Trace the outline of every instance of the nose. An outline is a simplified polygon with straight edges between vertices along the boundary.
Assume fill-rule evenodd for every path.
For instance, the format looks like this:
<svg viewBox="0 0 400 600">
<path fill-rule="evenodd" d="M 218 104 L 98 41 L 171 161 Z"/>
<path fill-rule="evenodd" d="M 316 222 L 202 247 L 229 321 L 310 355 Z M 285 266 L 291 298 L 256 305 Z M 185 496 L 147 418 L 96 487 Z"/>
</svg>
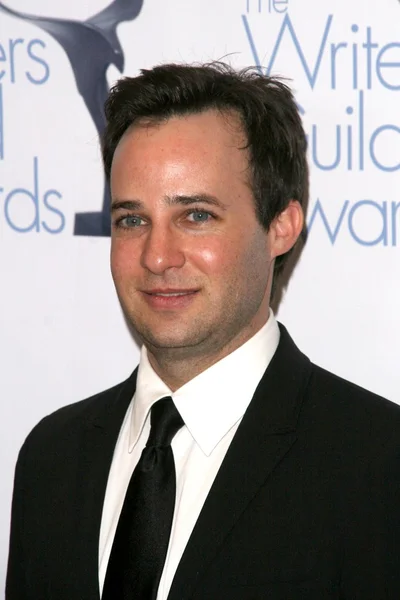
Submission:
<svg viewBox="0 0 400 600">
<path fill-rule="evenodd" d="M 168 226 L 153 225 L 146 237 L 142 251 L 141 258 L 141 266 L 154 274 L 159 275 L 163 274 L 167 270 L 173 268 L 181 268 L 185 262 L 185 255 L 182 246 L 182 242 L 179 238 L 177 233 L 173 231 Z"/>
</svg>

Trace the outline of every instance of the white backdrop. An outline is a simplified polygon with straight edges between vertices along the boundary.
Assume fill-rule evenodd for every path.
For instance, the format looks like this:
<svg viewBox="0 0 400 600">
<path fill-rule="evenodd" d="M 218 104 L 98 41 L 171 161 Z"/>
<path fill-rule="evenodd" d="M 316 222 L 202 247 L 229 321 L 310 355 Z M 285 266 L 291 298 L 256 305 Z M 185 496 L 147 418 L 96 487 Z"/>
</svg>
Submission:
<svg viewBox="0 0 400 600">
<path fill-rule="evenodd" d="M 124 74 L 135 75 L 140 68 L 167 61 L 207 61 L 226 57 L 235 67 L 259 64 L 273 73 L 289 77 L 302 110 L 310 147 L 311 187 L 308 242 L 279 310 L 279 317 L 288 327 L 296 342 L 315 362 L 400 404 L 400 271 L 399 260 L 400 234 L 400 4 L 398 0 L 328 0 L 145 0 L 137 18 L 121 23 L 116 31 L 125 57 Z M 13 471 L 18 450 L 31 427 L 45 414 L 116 383 L 129 374 L 138 361 L 138 351 L 128 334 L 112 285 L 108 264 L 109 244 L 108 237 L 74 235 L 75 213 L 102 210 L 103 178 L 95 126 L 75 83 L 74 73 L 65 49 L 52 35 L 29 19 L 13 17 L 0 10 L 0 416 L 2 492 L 0 500 L 0 587 L 4 585 Z M 8 0 L 8 7 L 28 13 L 83 22 L 110 4 L 110 0 Z M 114 65 L 106 71 L 109 85 L 121 74 Z M 117 0 L 116 4 L 129 4 L 129 0 Z"/>
</svg>

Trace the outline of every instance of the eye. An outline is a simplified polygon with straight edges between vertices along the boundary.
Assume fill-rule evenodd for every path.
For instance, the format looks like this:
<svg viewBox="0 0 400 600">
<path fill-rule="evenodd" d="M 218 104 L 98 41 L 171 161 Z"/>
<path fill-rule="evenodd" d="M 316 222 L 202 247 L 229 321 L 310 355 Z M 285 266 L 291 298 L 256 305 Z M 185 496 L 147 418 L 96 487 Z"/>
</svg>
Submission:
<svg viewBox="0 0 400 600">
<path fill-rule="evenodd" d="M 131 215 L 129 216 L 120 217 L 116 222 L 117 227 L 134 228 L 139 227 L 143 225 L 143 218 L 136 215 Z"/>
<path fill-rule="evenodd" d="M 208 221 L 213 216 L 207 211 L 206 211 L 195 209 L 197 210 L 191 210 L 188 214 L 189 220 L 190 220 L 197 223 L 203 223 Z"/>
</svg>

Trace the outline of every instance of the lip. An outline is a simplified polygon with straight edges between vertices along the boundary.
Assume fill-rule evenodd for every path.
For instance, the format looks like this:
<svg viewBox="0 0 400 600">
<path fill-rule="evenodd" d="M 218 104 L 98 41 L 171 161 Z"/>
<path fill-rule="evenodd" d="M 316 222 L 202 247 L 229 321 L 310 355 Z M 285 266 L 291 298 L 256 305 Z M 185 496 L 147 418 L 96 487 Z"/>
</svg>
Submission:
<svg viewBox="0 0 400 600">
<path fill-rule="evenodd" d="M 154 309 L 180 309 L 185 308 L 192 303 L 199 291 L 198 289 L 182 289 L 170 288 L 166 289 L 160 288 L 147 290 L 142 290 L 142 295 L 147 304 Z"/>
</svg>

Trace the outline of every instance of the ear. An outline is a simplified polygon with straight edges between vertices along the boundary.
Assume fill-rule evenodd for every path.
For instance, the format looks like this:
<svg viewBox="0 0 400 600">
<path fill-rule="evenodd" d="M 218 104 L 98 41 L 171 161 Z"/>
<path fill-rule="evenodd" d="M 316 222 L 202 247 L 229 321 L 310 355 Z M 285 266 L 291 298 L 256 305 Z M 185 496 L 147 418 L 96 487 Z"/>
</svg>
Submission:
<svg viewBox="0 0 400 600">
<path fill-rule="evenodd" d="M 269 229 L 270 246 L 271 258 L 275 258 L 280 255 L 287 253 L 295 244 L 303 228 L 304 220 L 304 216 L 302 208 L 300 204 L 297 200 L 291 200 L 288 205 L 273 221 Z"/>
</svg>

